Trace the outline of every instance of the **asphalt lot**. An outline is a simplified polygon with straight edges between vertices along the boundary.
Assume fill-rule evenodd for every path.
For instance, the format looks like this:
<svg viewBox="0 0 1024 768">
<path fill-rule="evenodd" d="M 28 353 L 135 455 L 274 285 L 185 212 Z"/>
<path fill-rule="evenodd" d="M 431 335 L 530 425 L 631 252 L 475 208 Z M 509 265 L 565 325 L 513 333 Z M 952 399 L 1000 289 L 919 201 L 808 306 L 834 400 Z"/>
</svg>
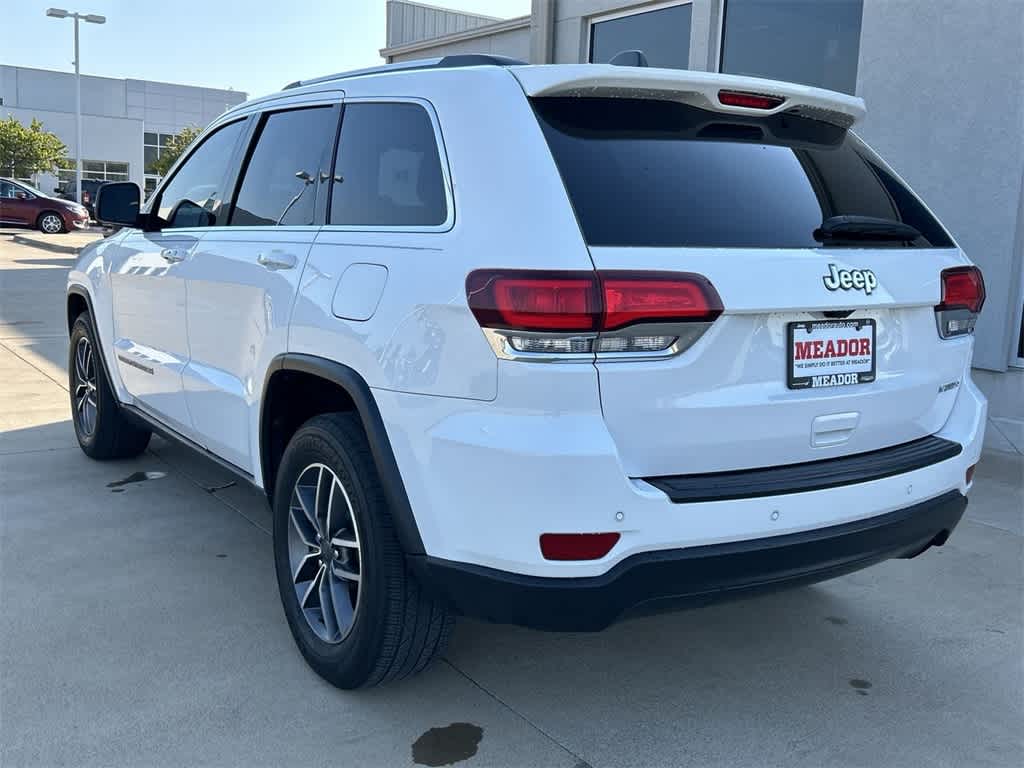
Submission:
<svg viewBox="0 0 1024 768">
<path fill-rule="evenodd" d="M 446 659 L 412 681 L 364 692 L 344 693 L 326 685 L 305 666 L 288 635 L 273 579 L 267 503 L 223 471 L 158 438 L 139 460 L 102 464 L 79 452 L 69 420 L 65 374 L 64 279 L 74 257 L 12 242 L 12 230 L 0 230 L 0 562 L 0 766 L 399 766 L 452 763 L 468 766 L 1021 766 L 1024 761 L 1024 458 L 1007 453 L 988 453 L 980 466 L 966 518 L 947 545 L 912 561 L 892 561 L 841 579 L 776 595 L 683 613 L 632 620 L 599 634 L 550 634 L 462 621 Z"/>
</svg>

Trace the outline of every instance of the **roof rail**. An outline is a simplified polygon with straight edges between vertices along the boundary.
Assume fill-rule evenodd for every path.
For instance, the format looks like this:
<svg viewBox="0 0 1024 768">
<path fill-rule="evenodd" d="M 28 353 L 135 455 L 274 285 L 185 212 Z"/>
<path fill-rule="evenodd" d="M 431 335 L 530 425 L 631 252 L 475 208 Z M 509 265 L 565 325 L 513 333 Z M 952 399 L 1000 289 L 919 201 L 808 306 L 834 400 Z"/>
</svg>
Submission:
<svg viewBox="0 0 1024 768">
<path fill-rule="evenodd" d="M 504 56 L 484 54 L 456 54 L 438 58 L 414 60 L 349 71 L 293 82 L 285 86 L 283 90 L 304 86 L 365 75 L 426 69 L 436 69 L 478 66 L 509 66 L 524 65 L 528 62 Z"/>
</svg>

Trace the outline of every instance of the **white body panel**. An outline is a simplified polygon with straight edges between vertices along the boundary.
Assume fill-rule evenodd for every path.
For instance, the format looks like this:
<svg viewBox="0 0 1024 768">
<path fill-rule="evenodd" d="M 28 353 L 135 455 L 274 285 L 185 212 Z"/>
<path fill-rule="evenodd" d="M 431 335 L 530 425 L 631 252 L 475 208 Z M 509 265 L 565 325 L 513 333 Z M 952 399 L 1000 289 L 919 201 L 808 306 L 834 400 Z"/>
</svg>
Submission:
<svg viewBox="0 0 1024 768">
<path fill-rule="evenodd" d="M 501 380 L 507 387 L 497 401 L 487 404 L 378 391 L 374 393 L 383 413 L 427 551 L 437 557 L 536 576 L 577 577 L 603 574 L 626 557 L 639 552 L 761 538 L 839 524 L 900 509 L 956 489 L 966 493 L 965 470 L 979 460 L 987 407 L 983 396 L 966 374 L 956 392 L 954 409 L 937 435 L 963 444 L 963 452 L 954 458 L 917 471 L 875 481 L 804 493 L 714 502 L 674 504 L 657 488 L 626 476 L 615 444 L 599 411 L 596 386 L 556 384 L 546 376 L 535 382 L 531 364 L 503 363 L 524 370 Z M 543 559 L 536 542 L 542 532 L 607 532 L 620 532 L 623 538 L 605 558 L 588 562 L 554 562 Z"/>
<path fill-rule="evenodd" d="M 204 447 L 252 475 L 258 455 L 259 406 L 268 366 L 273 357 L 287 349 L 288 325 L 299 281 L 316 229 L 311 227 L 278 228 L 218 227 L 207 232 L 182 270 L 188 294 L 187 322 L 189 330 L 190 358 L 183 374 L 184 396 L 195 432 Z M 266 265 L 259 263 L 261 257 L 272 260 Z"/>
<path fill-rule="evenodd" d="M 177 230 L 166 234 L 131 232 L 108 250 L 112 301 L 116 308 L 113 325 L 113 346 L 116 356 L 116 366 L 126 387 L 141 407 L 166 419 L 169 425 L 187 435 L 193 434 L 182 386 L 182 373 L 189 360 L 186 287 L 182 271 L 200 236 L 191 231 Z"/>
<path fill-rule="evenodd" d="M 987 405 L 968 375 L 973 338 L 939 339 L 934 312 L 942 268 L 969 263 L 959 250 L 770 249 L 588 248 L 540 126 L 523 93 L 555 95 L 620 94 L 708 99 L 721 87 L 785 96 L 781 109 L 807 108 L 854 122 L 864 111 L 861 100 L 801 86 L 725 76 L 588 65 L 540 68 L 473 67 L 360 76 L 343 80 L 346 100 L 413 100 L 426 106 L 436 124 L 449 208 L 445 225 L 430 227 L 220 227 L 160 234 L 130 232 L 86 249 L 68 279 L 88 291 L 112 384 L 120 401 L 138 406 L 267 486 L 261 474 L 260 431 L 263 388 L 272 359 L 283 353 L 300 353 L 342 363 L 363 377 L 376 400 L 427 555 L 527 574 L 564 577 L 597 576 L 634 553 L 773 536 L 881 514 L 966 487 L 965 472 L 979 457 Z M 595 269 L 685 270 L 709 277 L 726 309 L 692 348 L 668 359 L 622 362 L 525 362 L 498 358 L 466 303 L 466 276 L 480 268 L 586 271 Z M 963 445 L 957 457 L 904 475 L 820 491 L 679 506 L 639 477 L 772 466 L 869 451 L 935 434 Z M 785 323 L 845 309 L 876 321 L 878 377 L 870 386 L 801 392 L 786 388 Z M 540 533 L 620 531 L 620 543 L 600 561 L 554 562 L 542 558 L 538 543 Z M 219 122 L 266 108 L 341 98 L 335 86 L 319 84 L 241 106 Z M 874 270 L 879 284 L 873 292 L 829 293 L 821 284 L 830 266 Z M 293 267 L 270 270 L 256 261 L 260 253 L 284 255 Z M 169 266 L 159 252 L 169 246 L 187 250 L 186 259 Z M 117 360 L 121 355 L 153 372 Z"/>
<path fill-rule="evenodd" d="M 708 276 L 721 296 L 726 312 L 694 346 L 674 359 L 650 362 L 598 363 L 603 411 L 627 474 L 636 477 L 698 473 L 797 463 L 895 446 L 937 432 L 945 422 L 956 396 L 955 390 L 942 391 L 943 385 L 959 381 L 970 364 L 971 338 L 942 340 L 936 332 L 934 306 L 940 302 L 940 270 L 968 263 L 959 250 L 916 250 L 910 258 L 889 249 L 801 250 L 751 249 L 591 248 L 598 269 L 684 270 Z M 877 379 L 871 384 L 791 391 L 786 385 L 787 323 L 823 319 L 825 310 L 854 310 L 849 319 L 868 318 L 875 320 Z M 862 291 L 828 291 L 822 283 L 831 265 L 872 270 L 880 282 L 870 295 Z M 815 420 L 838 414 L 850 414 L 856 423 L 839 440 L 815 441 Z M 927 278 L 907 264 L 908 258 L 928 262 Z"/>
</svg>

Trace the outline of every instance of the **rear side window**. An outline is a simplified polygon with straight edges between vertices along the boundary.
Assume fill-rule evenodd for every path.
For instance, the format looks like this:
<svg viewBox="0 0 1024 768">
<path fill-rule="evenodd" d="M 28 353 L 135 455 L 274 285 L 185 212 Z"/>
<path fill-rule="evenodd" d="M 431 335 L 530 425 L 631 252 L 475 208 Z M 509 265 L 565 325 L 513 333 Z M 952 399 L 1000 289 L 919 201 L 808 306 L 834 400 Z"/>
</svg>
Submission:
<svg viewBox="0 0 1024 768">
<path fill-rule="evenodd" d="M 428 113 L 421 105 L 410 103 L 347 103 L 344 110 L 338 146 L 328 223 L 339 225 L 388 227 L 444 225 L 448 216 L 444 181 L 434 129 Z"/>
<path fill-rule="evenodd" d="M 265 115 L 245 169 L 230 221 L 230 226 L 274 226 L 279 225 L 308 226 L 314 224 L 315 207 L 322 171 L 324 180 L 330 163 L 330 151 L 336 134 L 337 112 L 334 107 L 325 106 L 270 113 Z"/>
<path fill-rule="evenodd" d="M 202 143 L 187 158 L 161 192 L 157 211 L 166 228 L 199 227 L 214 225 L 220 212 L 225 195 L 224 185 L 229 164 L 246 121 L 241 120 L 222 127 L 203 139 Z"/>
<path fill-rule="evenodd" d="M 949 235 L 908 189 L 880 165 L 871 151 L 854 135 L 833 126 L 788 114 L 759 119 L 738 119 L 674 102 L 601 98 L 551 98 L 532 101 L 588 244 L 599 246 L 745 247 L 811 248 L 823 245 L 814 235 L 825 220 L 835 216 L 871 217 L 910 224 L 923 234 L 911 244 L 920 247 L 953 247 Z"/>
</svg>

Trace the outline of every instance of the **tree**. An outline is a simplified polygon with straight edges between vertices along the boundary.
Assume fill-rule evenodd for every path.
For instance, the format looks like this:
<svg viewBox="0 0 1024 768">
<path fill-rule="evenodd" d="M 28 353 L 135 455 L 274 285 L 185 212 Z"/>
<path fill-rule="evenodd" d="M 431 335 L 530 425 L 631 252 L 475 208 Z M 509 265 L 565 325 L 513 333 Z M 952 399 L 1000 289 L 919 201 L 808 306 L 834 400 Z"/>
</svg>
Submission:
<svg viewBox="0 0 1024 768">
<path fill-rule="evenodd" d="M 203 130 L 197 126 L 193 125 L 184 128 L 169 139 L 166 145 L 161 148 L 159 158 L 147 167 L 147 172 L 164 177 L 178 158 Z"/>
<path fill-rule="evenodd" d="M 67 154 L 67 149 L 63 142 L 53 133 L 43 130 L 43 124 L 34 117 L 27 128 L 10 114 L 7 118 L 0 121 L 0 174 L 16 178 L 28 178 L 37 173 L 46 172 L 54 172 Z"/>
</svg>

